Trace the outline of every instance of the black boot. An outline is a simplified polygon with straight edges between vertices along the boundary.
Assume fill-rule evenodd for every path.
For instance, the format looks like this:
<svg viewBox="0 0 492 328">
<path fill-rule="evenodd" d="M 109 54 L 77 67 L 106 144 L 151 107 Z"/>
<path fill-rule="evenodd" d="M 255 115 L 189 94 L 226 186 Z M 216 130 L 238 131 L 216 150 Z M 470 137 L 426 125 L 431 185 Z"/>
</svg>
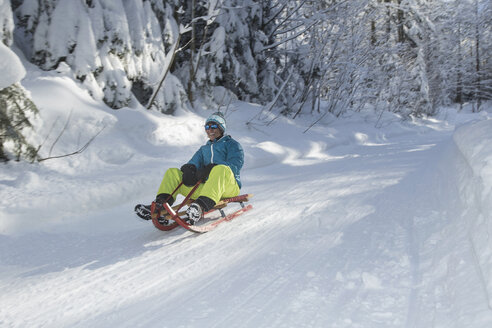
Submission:
<svg viewBox="0 0 492 328">
<path fill-rule="evenodd" d="M 216 203 L 211 199 L 205 196 L 199 196 L 196 200 L 195 202 L 199 204 L 201 207 L 204 213 L 209 211 L 214 207 Z"/>
<path fill-rule="evenodd" d="M 165 193 L 161 193 L 156 196 L 155 202 L 162 205 L 162 203 L 163 205 L 166 201 L 171 207 L 174 202 L 175 201 L 173 197 L 169 194 Z"/>
<path fill-rule="evenodd" d="M 204 214 L 210 210 L 214 207 L 216 203 L 211 199 L 205 196 L 201 196 L 196 199 L 196 201 L 191 204 L 188 208 L 186 212 L 188 217 L 188 222 L 192 225 L 196 224 L 199 220 L 203 218 Z"/>
<path fill-rule="evenodd" d="M 169 194 L 165 193 L 160 193 L 162 194 L 157 195 L 154 204 L 155 202 L 154 209 L 154 213 L 156 214 L 158 222 L 161 224 L 165 225 L 169 224 L 169 221 L 165 218 L 165 214 L 167 213 L 164 208 L 163 204 L 167 202 L 171 207 L 174 202 L 174 198 Z"/>
<path fill-rule="evenodd" d="M 151 218 L 151 205 L 147 205 L 139 204 L 135 206 L 135 213 L 142 219 L 146 220 L 150 220 Z"/>
</svg>

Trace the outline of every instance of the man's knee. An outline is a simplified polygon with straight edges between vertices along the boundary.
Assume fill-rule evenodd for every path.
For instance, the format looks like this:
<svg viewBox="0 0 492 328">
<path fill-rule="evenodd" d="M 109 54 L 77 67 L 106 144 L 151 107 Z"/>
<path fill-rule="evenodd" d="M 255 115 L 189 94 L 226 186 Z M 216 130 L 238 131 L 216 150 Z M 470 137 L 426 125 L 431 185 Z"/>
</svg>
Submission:
<svg viewBox="0 0 492 328">
<path fill-rule="evenodd" d="M 220 164 L 218 164 L 213 167 L 210 173 L 212 175 L 218 174 L 223 175 L 232 174 L 232 171 L 229 166 Z"/>
</svg>

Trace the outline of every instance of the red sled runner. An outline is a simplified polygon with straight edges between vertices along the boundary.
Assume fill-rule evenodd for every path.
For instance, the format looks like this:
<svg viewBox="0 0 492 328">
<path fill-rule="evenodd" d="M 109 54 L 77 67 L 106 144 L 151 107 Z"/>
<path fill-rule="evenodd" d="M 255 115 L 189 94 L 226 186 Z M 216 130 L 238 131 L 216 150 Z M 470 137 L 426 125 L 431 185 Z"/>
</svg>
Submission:
<svg viewBox="0 0 492 328">
<path fill-rule="evenodd" d="M 223 222 L 230 221 L 253 208 L 252 204 L 245 205 L 253 195 L 251 194 L 245 194 L 230 198 L 226 198 L 219 201 L 214 207 L 214 208 L 204 214 L 204 216 L 217 211 L 220 213 L 220 217 L 216 218 L 205 217 L 197 223 L 199 225 L 191 225 L 187 223 L 183 215 L 187 215 L 185 211 L 180 211 L 184 206 L 192 203 L 192 195 L 201 182 L 198 182 L 181 204 L 176 205 L 172 207 L 168 204 L 164 202 L 164 208 L 167 213 L 161 213 L 165 211 L 156 211 L 155 202 L 152 202 L 151 209 L 151 216 L 154 226 L 158 229 L 164 231 L 169 231 L 179 226 L 196 233 L 204 233 L 214 229 Z M 227 215 L 225 213 L 223 209 L 231 203 L 239 203 L 241 208 Z M 164 218 L 171 222 L 168 224 L 161 224 L 158 220 Z M 203 220 L 205 222 L 201 224 Z"/>
</svg>

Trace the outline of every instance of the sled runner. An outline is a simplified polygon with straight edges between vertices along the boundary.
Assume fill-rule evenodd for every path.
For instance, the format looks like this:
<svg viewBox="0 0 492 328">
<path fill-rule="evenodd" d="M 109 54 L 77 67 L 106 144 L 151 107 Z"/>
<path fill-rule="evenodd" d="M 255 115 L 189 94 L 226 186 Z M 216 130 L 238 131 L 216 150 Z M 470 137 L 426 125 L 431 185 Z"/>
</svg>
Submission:
<svg viewBox="0 0 492 328">
<path fill-rule="evenodd" d="M 223 222 L 230 221 L 253 208 L 252 204 L 245 205 L 253 195 L 251 194 L 245 194 L 230 198 L 221 199 L 210 211 L 204 213 L 204 218 L 199 221 L 195 226 L 188 223 L 186 212 L 181 210 L 184 206 L 191 204 L 193 202 L 192 195 L 200 183 L 199 181 L 195 186 L 181 203 L 172 207 L 165 203 L 162 210 L 157 210 L 155 202 L 153 201 L 150 209 L 152 222 L 157 229 L 164 231 L 169 231 L 181 226 L 186 229 L 198 233 L 202 233 L 210 231 L 214 229 Z M 224 208 L 231 203 L 238 203 L 241 207 L 229 214 L 224 213 Z M 213 214 L 220 214 L 218 216 Z"/>
<path fill-rule="evenodd" d="M 245 205 L 244 203 L 248 201 L 252 194 L 244 194 L 236 197 L 224 199 L 218 202 L 213 209 L 205 213 L 204 214 L 204 218 L 199 221 L 196 225 L 190 225 L 187 221 L 185 211 L 179 212 L 180 208 L 186 204 L 177 205 L 177 210 L 165 203 L 164 207 L 166 211 L 165 215 L 165 219 L 170 221 L 170 223 L 166 225 L 161 224 L 158 219 L 160 217 L 156 214 L 152 214 L 152 222 L 157 229 L 165 231 L 171 230 L 179 226 L 181 226 L 186 229 L 194 232 L 201 233 L 207 232 L 212 230 L 222 223 L 228 221 L 230 221 L 253 208 L 251 204 Z M 241 208 L 227 215 L 225 213 L 223 209 L 231 203 L 240 203 Z M 213 216 L 213 213 L 219 212 L 220 216 Z M 162 221 L 162 212 L 160 215 Z"/>
</svg>

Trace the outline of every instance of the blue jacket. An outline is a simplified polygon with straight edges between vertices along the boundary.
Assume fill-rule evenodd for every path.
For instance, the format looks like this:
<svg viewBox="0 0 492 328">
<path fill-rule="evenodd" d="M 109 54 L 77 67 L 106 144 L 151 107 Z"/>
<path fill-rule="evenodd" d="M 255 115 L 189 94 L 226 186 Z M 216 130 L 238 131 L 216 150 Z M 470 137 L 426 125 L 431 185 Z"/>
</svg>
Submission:
<svg viewBox="0 0 492 328">
<path fill-rule="evenodd" d="M 240 144 L 229 135 L 226 135 L 219 139 L 220 140 L 209 141 L 196 152 L 188 163 L 189 164 L 193 164 L 198 170 L 212 163 L 225 165 L 230 167 L 240 188 L 241 188 L 240 171 L 244 163 L 244 153 Z"/>
</svg>

